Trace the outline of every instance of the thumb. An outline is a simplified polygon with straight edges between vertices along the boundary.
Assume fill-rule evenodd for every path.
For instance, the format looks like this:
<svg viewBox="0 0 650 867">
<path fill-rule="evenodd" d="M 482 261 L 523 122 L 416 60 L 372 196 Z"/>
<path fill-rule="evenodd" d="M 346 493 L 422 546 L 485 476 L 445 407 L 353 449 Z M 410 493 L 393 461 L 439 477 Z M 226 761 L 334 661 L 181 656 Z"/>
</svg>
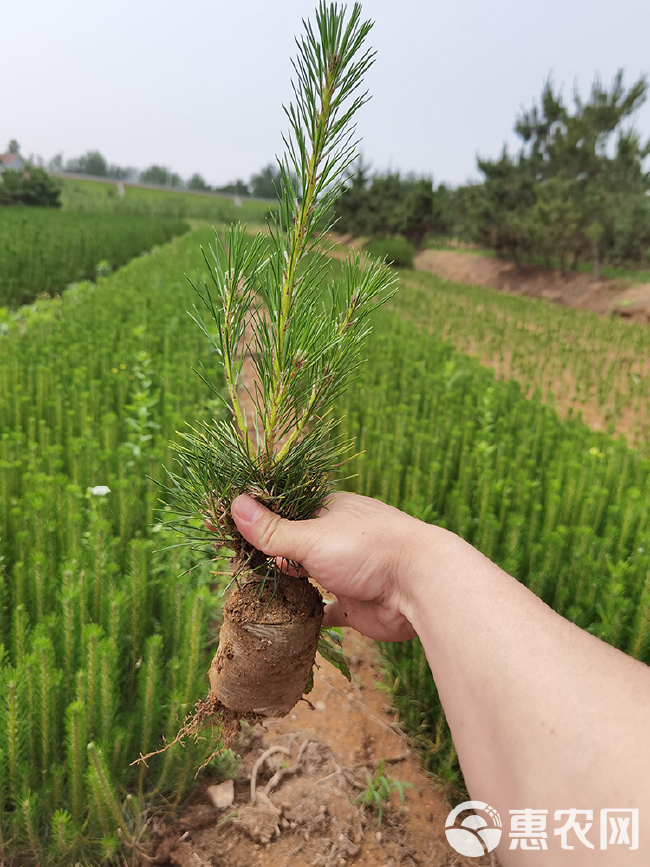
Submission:
<svg viewBox="0 0 650 867">
<path fill-rule="evenodd" d="M 231 506 L 231 513 L 237 527 L 247 541 L 268 556 L 279 557 L 302 563 L 308 550 L 307 539 L 313 532 L 312 528 L 305 527 L 303 522 L 291 521 L 274 513 L 247 494 L 242 494 L 235 499 Z"/>
<path fill-rule="evenodd" d="M 336 627 L 348 626 L 349 624 L 346 618 L 343 614 L 339 599 L 331 602 L 326 602 L 324 610 L 323 627 L 329 628 Z"/>
</svg>

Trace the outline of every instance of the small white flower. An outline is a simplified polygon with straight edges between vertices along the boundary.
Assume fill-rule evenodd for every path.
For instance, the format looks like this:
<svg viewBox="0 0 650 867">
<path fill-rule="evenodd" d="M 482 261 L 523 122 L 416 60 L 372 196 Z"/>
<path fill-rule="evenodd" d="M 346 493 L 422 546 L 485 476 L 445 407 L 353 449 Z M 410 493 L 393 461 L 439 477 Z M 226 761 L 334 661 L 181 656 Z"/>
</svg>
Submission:
<svg viewBox="0 0 650 867">
<path fill-rule="evenodd" d="M 104 496 L 110 493 L 111 491 L 109 487 L 104 485 L 99 485 L 91 488 L 89 493 L 93 496 Z"/>
</svg>

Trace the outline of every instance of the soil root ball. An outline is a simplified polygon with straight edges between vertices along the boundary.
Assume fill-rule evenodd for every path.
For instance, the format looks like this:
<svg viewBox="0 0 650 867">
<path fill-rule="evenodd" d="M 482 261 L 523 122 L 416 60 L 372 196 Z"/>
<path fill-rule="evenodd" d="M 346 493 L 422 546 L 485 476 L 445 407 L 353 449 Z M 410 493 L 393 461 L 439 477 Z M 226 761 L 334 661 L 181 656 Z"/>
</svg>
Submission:
<svg viewBox="0 0 650 867">
<path fill-rule="evenodd" d="M 259 576 L 249 575 L 237 585 L 229 595 L 224 606 L 224 621 L 220 631 L 219 648 L 210 668 L 211 690 L 222 704 L 238 714 L 252 713 L 275 719 L 287 715 L 303 695 L 315 658 L 323 616 L 323 600 L 317 589 L 305 578 L 283 575 L 261 581 Z"/>
</svg>

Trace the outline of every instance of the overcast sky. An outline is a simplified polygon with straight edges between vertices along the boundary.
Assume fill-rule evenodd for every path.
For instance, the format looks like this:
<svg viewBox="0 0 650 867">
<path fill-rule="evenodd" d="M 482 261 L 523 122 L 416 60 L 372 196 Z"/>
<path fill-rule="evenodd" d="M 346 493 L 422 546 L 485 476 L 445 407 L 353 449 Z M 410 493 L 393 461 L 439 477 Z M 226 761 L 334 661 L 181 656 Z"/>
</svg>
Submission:
<svg viewBox="0 0 650 867">
<path fill-rule="evenodd" d="M 98 148 L 110 162 L 143 168 L 155 162 L 170 167 L 185 177 L 199 171 L 209 183 L 218 185 L 249 176 L 271 160 L 282 147 L 280 133 L 286 126 L 281 106 L 290 99 L 291 58 L 302 18 L 312 15 L 314 0 L 19 0 L 3 4 L 0 32 L 0 153 L 11 137 L 19 140 L 23 154 L 41 154 L 46 160 L 62 150 L 66 159 Z M 516 143 L 512 128 L 517 112 L 538 97 L 549 72 L 570 96 L 575 81 L 586 96 L 596 71 L 608 85 L 618 68 L 625 68 L 628 86 L 650 67 L 650 0 L 365 0 L 363 14 L 375 20 L 370 42 L 379 54 L 366 82 L 373 97 L 358 118 L 364 156 L 376 170 L 395 169 L 433 175 L 436 180 L 457 184 L 476 176 L 476 155 L 497 156 L 504 142 Z M 636 126 L 646 139 L 650 136 L 650 105 L 645 105 L 636 116 Z"/>
</svg>

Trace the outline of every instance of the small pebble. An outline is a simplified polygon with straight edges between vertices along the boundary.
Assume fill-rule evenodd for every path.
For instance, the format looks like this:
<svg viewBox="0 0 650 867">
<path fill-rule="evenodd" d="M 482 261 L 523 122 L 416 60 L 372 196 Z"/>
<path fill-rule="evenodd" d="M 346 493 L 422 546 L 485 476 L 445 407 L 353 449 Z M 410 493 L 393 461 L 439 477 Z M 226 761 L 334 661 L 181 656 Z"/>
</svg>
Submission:
<svg viewBox="0 0 650 867">
<path fill-rule="evenodd" d="M 234 784 L 233 780 L 228 780 L 220 784 L 208 787 L 207 793 L 215 808 L 221 810 L 226 808 L 232 805 L 234 800 Z"/>
<path fill-rule="evenodd" d="M 319 701 L 316 701 L 315 706 L 318 711 L 325 712 L 327 708 L 325 702 L 321 700 L 317 700 Z"/>
<path fill-rule="evenodd" d="M 296 721 L 297 719 L 297 714 L 291 714 L 290 716 L 290 720 L 292 721 Z"/>
</svg>

